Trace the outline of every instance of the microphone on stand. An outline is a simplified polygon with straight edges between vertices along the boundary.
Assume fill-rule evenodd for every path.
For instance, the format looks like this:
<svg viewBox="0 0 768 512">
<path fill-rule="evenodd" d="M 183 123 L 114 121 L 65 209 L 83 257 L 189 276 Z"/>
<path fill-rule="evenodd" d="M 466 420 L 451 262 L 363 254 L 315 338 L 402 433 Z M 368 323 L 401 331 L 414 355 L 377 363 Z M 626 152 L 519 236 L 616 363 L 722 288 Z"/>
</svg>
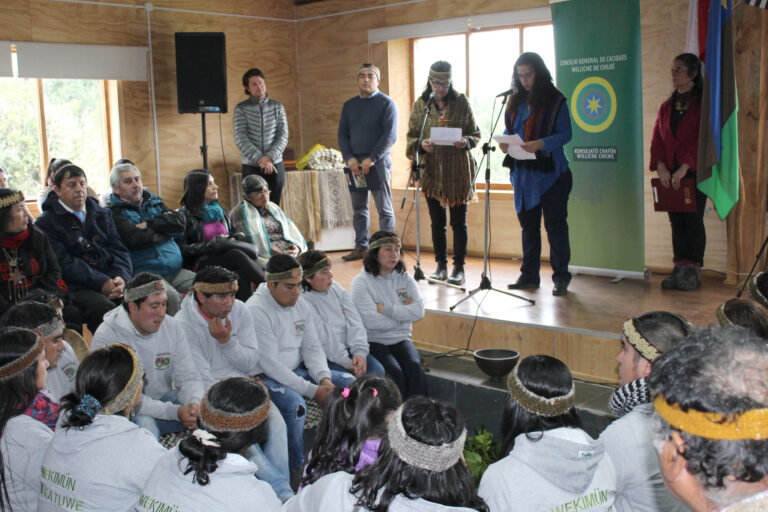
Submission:
<svg viewBox="0 0 768 512">
<path fill-rule="evenodd" d="M 429 96 L 428 100 L 426 104 L 426 109 L 429 109 L 430 105 L 434 102 L 437 97 L 437 93 L 434 91 L 432 91 Z"/>
<path fill-rule="evenodd" d="M 501 97 L 505 97 L 516 92 L 516 88 L 514 87 L 511 88 L 497 95 L 496 94 L 496 98 Z"/>
</svg>

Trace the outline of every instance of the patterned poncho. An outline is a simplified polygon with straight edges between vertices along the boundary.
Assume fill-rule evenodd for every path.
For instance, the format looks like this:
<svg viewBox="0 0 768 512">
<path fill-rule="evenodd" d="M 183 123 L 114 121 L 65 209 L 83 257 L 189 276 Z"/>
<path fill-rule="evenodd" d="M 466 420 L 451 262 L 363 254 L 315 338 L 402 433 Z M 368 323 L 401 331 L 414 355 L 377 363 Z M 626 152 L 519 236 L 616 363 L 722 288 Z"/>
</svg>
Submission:
<svg viewBox="0 0 768 512">
<path fill-rule="evenodd" d="M 458 149 L 452 146 L 435 146 L 433 153 L 423 153 L 421 157 L 425 166 L 421 172 L 421 186 L 426 196 L 438 199 L 443 206 L 450 207 L 467 203 L 476 165 L 470 150 L 479 142 L 481 135 L 467 98 L 462 94 L 458 94 L 456 98 L 448 99 L 446 106 L 442 113 L 442 117 L 435 106 L 431 107 L 424 133 L 424 138 L 429 138 L 430 128 L 435 126 L 461 128 L 462 135 L 469 138 L 469 143 L 465 149 Z M 425 110 L 425 100 L 419 98 L 415 103 L 410 116 L 406 151 L 408 158 L 414 158 L 420 130 Z"/>
</svg>

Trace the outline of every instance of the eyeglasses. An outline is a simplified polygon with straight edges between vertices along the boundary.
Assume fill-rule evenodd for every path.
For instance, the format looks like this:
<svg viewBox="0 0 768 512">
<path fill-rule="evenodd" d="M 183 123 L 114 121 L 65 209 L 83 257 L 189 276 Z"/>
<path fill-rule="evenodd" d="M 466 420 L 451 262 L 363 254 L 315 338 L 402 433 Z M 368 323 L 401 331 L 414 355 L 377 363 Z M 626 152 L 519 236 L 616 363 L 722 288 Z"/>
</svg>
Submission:
<svg viewBox="0 0 768 512">
<path fill-rule="evenodd" d="M 451 83 L 451 81 L 442 81 L 430 80 L 431 85 L 432 84 L 433 88 L 446 88 L 450 87 Z"/>
<path fill-rule="evenodd" d="M 535 75 L 535 71 L 530 71 L 528 72 L 523 74 L 519 74 L 520 79 L 526 79 L 526 80 L 531 78 Z"/>
</svg>

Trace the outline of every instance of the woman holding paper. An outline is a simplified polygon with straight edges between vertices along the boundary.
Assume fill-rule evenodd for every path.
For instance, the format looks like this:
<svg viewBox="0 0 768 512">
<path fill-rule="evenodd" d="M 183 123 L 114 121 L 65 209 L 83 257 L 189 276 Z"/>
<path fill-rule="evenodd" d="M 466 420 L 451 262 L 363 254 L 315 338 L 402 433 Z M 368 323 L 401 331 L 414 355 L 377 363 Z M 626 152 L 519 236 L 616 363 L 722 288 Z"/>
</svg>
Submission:
<svg viewBox="0 0 768 512">
<path fill-rule="evenodd" d="M 424 167 L 421 172 L 421 185 L 425 195 L 431 219 L 432 238 L 438 269 L 429 277 L 438 280 L 447 280 L 448 284 L 461 285 L 465 282 L 464 269 L 468 237 L 466 219 L 468 202 L 474 195 L 471 191 L 476 164 L 470 150 L 480 141 L 480 130 L 476 123 L 468 100 L 465 95 L 455 91 L 451 82 L 451 65 L 444 61 L 437 61 L 430 68 L 428 82 L 422 94 L 415 103 L 410 116 L 407 138 L 407 157 L 413 159 L 418 150 Z M 446 208 L 450 208 L 450 222 L 453 232 L 453 268 L 449 278 L 447 272 Z M 460 129 L 461 133 L 451 139 L 451 129 L 433 139 L 431 135 L 433 127 Z M 426 111 L 427 115 L 423 139 L 419 148 L 419 135 Z"/>
<path fill-rule="evenodd" d="M 660 107 L 654 129 L 651 144 L 650 171 L 656 171 L 663 187 L 679 190 L 682 178 L 696 178 L 699 128 L 701 112 L 702 81 L 700 73 L 701 63 L 696 55 L 685 53 L 676 57 L 672 63 L 671 74 L 674 92 Z M 672 230 L 673 260 L 674 266 L 672 274 L 661 282 L 664 289 L 695 290 L 701 286 L 701 271 L 706 242 L 706 237 L 703 216 L 707 197 L 696 188 L 696 213 L 668 212 Z"/>
<path fill-rule="evenodd" d="M 508 153 L 503 164 L 509 168 L 517 214 L 522 230 L 523 261 L 520 276 L 516 282 L 508 285 L 508 289 L 537 289 L 540 283 L 541 219 L 543 213 L 550 249 L 550 263 L 553 270 L 553 296 L 565 296 L 571 277 L 568 268 L 570 257 L 569 231 L 567 221 L 567 204 L 572 185 L 572 176 L 563 147 L 572 137 L 571 122 L 565 96 L 555 87 L 550 73 L 540 56 L 528 51 L 520 55 L 514 66 L 513 79 L 514 94 L 510 97 L 505 114 L 506 134 L 516 134 L 524 141 L 519 148 L 536 157 L 532 159 L 516 159 L 508 154 L 513 152 L 508 144 L 500 144 L 501 150 Z"/>
</svg>

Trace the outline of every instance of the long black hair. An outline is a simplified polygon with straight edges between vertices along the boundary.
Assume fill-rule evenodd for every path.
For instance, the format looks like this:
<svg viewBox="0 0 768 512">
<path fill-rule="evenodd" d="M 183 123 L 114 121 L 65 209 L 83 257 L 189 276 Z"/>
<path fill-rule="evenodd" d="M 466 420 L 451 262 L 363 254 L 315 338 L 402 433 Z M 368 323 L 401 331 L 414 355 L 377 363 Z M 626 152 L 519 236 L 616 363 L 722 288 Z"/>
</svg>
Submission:
<svg viewBox="0 0 768 512">
<path fill-rule="evenodd" d="M 253 444 L 264 444 L 267 434 L 267 424 L 266 419 L 250 430 L 234 432 L 228 431 L 210 431 L 219 447 L 204 445 L 195 435 L 184 438 L 179 444 L 179 450 L 188 462 L 183 474 L 193 473 L 193 482 L 203 486 L 210 482 L 210 474 L 216 471 L 219 461 L 223 460 L 230 453 L 239 453 Z M 207 393 L 207 398 L 210 404 L 222 411 L 238 414 L 247 413 L 265 404 L 269 399 L 262 386 L 248 378 L 234 377 L 217 382 L 210 387 Z M 200 427 L 200 417 L 197 423 Z"/>
<path fill-rule="evenodd" d="M 685 97 L 678 93 L 676 89 L 673 91 L 670 97 L 670 101 L 673 105 L 679 100 L 685 100 L 686 105 L 690 99 L 686 98 L 701 97 L 703 89 L 703 80 L 701 70 L 701 61 L 695 54 L 689 53 L 682 53 L 674 58 L 673 61 L 678 60 L 682 62 L 686 69 L 689 76 L 695 72 L 695 76 L 691 80 L 693 84 L 690 94 Z"/>
<path fill-rule="evenodd" d="M 451 72 L 451 64 L 445 61 L 437 61 L 430 66 L 430 69 L 433 69 L 438 72 Z M 426 85 L 421 95 L 422 100 L 427 102 L 433 90 L 429 79 L 428 77 Z M 449 88 L 445 98 L 446 103 L 458 97 L 459 93 L 454 89 L 452 79 Z"/>
<path fill-rule="evenodd" d="M 298 259 L 302 266 L 303 271 L 306 272 L 312 268 L 313 266 L 327 257 L 325 252 L 318 250 L 308 250 L 299 255 Z M 301 283 L 303 291 L 309 292 L 313 290 L 311 285 L 306 278 L 303 278 Z"/>
<path fill-rule="evenodd" d="M 382 438 L 386 432 L 388 416 L 398 408 L 402 401 L 399 390 L 393 381 L 386 377 L 366 375 L 359 378 L 347 389 L 336 387 L 328 398 L 323 416 L 310 456 L 310 460 L 306 467 L 302 485 L 309 485 L 324 475 L 339 471 L 353 473 L 365 441 L 370 438 Z M 345 451 L 341 450 L 341 446 L 346 446 Z"/>
<path fill-rule="evenodd" d="M 525 52 L 519 56 L 514 65 L 512 85 L 515 91 L 507 105 L 507 111 L 516 112 L 518 107 L 521 103 L 526 102 L 533 108 L 540 108 L 548 105 L 561 94 L 557 89 L 554 84 L 552 76 L 539 54 L 532 52 Z M 529 65 L 535 73 L 535 77 L 534 84 L 530 92 L 526 91 L 522 84 L 518 72 L 518 66 Z"/>
<path fill-rule="evenodd" d="M 524 434 L 530 439 L 540 438 L 543 432 L 562 427 L 570 427 L 581 428 L 583 424 L 574 407 L 562 415 L 551 417 L 546 417 L 531 412 L 519 405 L 515 399 L 510 396 L 507 400 L 502 416 L 501 431 L 503 438 L 501 454 L 507 455 L 514 447 L 515 439 L 519 434 Z M 567 394 L 573 385 L 573 380 L 570 370 L 562 361 L 547 355 L 534 355 L 524 359 L 519 363 L 518 374 L 519 379 L 524 386 L 535 394 L 544 398 L 550 398 Z"/>
<path fill-rule="evenodd" d="M 32 403 L 38 391 L 37 384 L 37 358 L 34 363 L 25 369 L 7 378 L 0 380 L 0 439 L 4 436 L 5 428 L 9 420 L 23 413 Z M 0 332 L 0 367 L 16 360 L 32 348 L 38 340 L 38 334 L 28 329 L 16 327 L 4 327 Z M 0 511 L 11 510 L 10 499 L 8 494 L 6 478 L 5 458 L 0 450 L 0 483 L 2 488 L 0 494 Z M 8 473 L 12 474 L 16 468 L 8 468 Z"/>
<path fill-rule="evenodd" d="M 380 268 L 377 257 L 381 247 L 376 247 L 378 248 L 368 250 L 363 261 L 364 270 L 374 276 L 380 275 Z M 396 233 L 387 231 L 378 231 L 371 236 L 370 241 L 372 243 L 380 239 L 388 237 L 397 237 Z M 394 269 L 395 272 L 403 273 L 406 270 L 405 265 L 402 259 L 403 254 L 402 247 L 400 250 L 400 258 Z"/>
<path fill-rule="evenodd" d="M 478 495 L 471 475 L 463 460 L 457 461 L 455 465 L 443 472 L 436 472 L 409 465 L 398 457 L 389 444 L 388 438 L 384 435 L 380 447 L 378 460 L 355 475 L 350 492 L 357 497 L 357 506 L 376 512 L 386 512 L 394 498 L 398 495 L 411 499 L 421 498 L 431 502 L 448 506 L 469 508 L 482 512 L 488 512 L 488 507 Z M 455 407 L 424 396 L 413 396 L 403 404 L 402 421 L 405 432 L 411 438 L 428 445 L 438 446 L 452 442 L 459 438 L 465 427 L 463 418 Z"/>
<path fill-rule="evenodd" d="M 208 185 L 209 179 L 212 174 L 206 170 L 202 169 L 196 169 L 189 172 L 185 177 L 183 181 L 183 194 L 179 203 L 193 213 L 201 215 L 205 205 L 204 201 L 205 191 Z"/>
<path fill-rule="evenodd" d="M 109 345 L 91 353 L 83 359 L 78 368 L 75 381 L 75 391 L 64 396 L 61 401 L 62 414 L 66 418 L 63 423 L 64 428 L 79 427 L 85 427 L 93 423 L 93 417 L 77 407 L 80 403 L 83 395 L 88 394 L 95 398 L 103 407 L 113 400 L 125 388 L 134 372 L 134 360 L 129 350 L 120 345 Z M 117 411 L 114 415 L 119 415 L 123 411 Z"/>
</svg>

